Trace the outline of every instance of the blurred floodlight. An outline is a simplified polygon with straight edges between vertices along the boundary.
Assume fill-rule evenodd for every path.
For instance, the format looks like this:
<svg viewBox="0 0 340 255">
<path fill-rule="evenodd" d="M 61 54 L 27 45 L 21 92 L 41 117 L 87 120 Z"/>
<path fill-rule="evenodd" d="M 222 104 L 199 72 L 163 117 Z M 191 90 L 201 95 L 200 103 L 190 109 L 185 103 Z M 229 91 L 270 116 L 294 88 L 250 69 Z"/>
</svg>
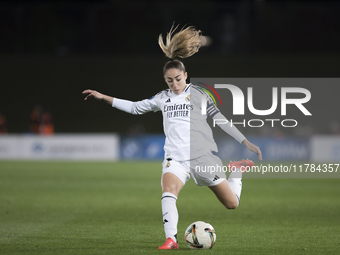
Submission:
<svg viewBox="0 0 340 255">
<path fill-rule="evenodd" d="M 211 37 L 209 36 L 200 36 L 201 45 L 202 47 L 205 46 L 209 46 L 211 45 L 213 41 Z"/>
</svg>

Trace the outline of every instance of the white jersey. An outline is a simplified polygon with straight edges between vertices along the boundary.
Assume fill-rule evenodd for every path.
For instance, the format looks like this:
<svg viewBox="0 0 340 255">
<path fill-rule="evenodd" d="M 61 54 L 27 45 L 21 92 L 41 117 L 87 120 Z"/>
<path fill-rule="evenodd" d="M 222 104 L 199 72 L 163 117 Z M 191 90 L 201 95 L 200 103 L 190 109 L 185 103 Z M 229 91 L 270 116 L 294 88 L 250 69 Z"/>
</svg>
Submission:
<svg viewBox="0 0 340 255">
<path fill-rule="evenodd" d="M 163 90 L 151 98 L 136 102 L 114 98 L 112 106 L 124 111 L 134 114 L 143 114 L 152 111 L 162 111 L 163 117 L 163 127 L 166 138 L 164 148 L 166 158 L 172 158 L 178 161 L 182 161 L 196 158 L 210 151 L 218 151 L 216 144 L 214 141 L 212 131 L 207 122 L 207 115 L 202 115 L 201 110 L 202 106 L 201 99 L 202 96 L 206 97 L 207 107 L 207 113 L 211 118 L 226 119 L 216 107 L 211 97 L 197 86 L 188 84 L 180 95 L 173 94 L 170 89 Z M 241 143 L 246 138 L 235 128 L 228 125 L 219 126 Z"/>
</svg>

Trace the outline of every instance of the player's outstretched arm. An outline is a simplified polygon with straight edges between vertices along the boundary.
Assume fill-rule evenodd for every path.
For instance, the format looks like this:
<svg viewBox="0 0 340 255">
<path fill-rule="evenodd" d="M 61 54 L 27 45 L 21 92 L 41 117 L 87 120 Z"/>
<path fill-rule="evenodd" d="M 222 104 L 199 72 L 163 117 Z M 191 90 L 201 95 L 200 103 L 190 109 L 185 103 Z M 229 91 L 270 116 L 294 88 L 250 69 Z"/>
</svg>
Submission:
<svg viewBox="0 0 340 255">
<path fill-rule="evenodd" d="M 94 90 L 89 89 L 82 91 L 82 94 L 86 94 L 86 97 L 83 99 L 86 100 L 90 98 L 95 98 L 95 99 L 104 101 L 109 104 L 112 105 L 113 101 L 113 97 L 105 95 Z"/>
<path fill-rule="evenodd" d="M 262 155 L 261 151 L 259 147 L 253 144 L 246 139 L 241 142 L 251 151 L 255 152 L 258 156 L 259 160 L 262 160 Z"/>
</svg>

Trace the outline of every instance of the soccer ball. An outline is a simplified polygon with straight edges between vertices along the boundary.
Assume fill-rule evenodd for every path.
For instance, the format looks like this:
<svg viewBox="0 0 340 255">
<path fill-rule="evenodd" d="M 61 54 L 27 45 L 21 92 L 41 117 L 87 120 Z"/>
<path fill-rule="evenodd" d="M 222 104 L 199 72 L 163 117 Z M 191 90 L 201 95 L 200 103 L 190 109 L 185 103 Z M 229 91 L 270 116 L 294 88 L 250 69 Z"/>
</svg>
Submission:
<svg viewBox="0 0 340 255">
<path fill-rule="evenodd" d="M 208 223 L 206 222 L 201 221 L 197 221 L 189 225 L 185 232 L 185 240 L 190 249 L 211 249 L 213 246 L 216 240 L 216 236 L 214 228 Z"/>
</svg>

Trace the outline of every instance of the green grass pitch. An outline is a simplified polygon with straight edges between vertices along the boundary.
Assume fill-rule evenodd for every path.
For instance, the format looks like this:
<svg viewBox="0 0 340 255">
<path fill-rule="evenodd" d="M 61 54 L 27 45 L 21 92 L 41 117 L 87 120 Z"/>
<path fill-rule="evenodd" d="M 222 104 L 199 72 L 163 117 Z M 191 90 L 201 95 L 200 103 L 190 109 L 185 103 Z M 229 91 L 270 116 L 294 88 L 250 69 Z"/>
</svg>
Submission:
<svg viewBox="0 0 340 255">
<path fill-rule="evenodd" d="M 225 210 L 207 187 L 197 187 L 191 179 L 181 192 L 177 202 L 179 213 L 178 236 L 180 251 L 160 251 L 156 248 L 165 241 L 163 229 L 160 196 L 161 162 L 24 162 L 0 161 L 0 254 L 123 254 L 163 254 L 167 253 L 182 254 L 285 254 L 339 254 L 340 246 L 340 179 L 244 179 L 240 206 L 235 210 Z M 207 221 L 214 226 L 217 236 L 216 244 L 211 250 L 201 251 L 190 250 L 186 245 L 184 239 L 184 231 L 189 224 L 198 220 Z"/>
</svg>

